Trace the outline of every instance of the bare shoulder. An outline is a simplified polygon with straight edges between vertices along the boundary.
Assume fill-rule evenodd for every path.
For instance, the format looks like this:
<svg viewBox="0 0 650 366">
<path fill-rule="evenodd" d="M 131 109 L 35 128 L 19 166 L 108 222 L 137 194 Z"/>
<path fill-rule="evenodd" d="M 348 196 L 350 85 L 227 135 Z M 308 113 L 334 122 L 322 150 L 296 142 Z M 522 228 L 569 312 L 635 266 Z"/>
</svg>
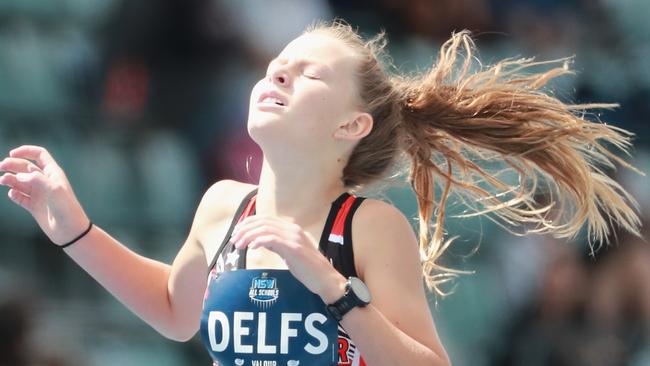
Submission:
<svg viewBox="0 0 650 366">
<path fill-rule="evenodd" d="M 404 251 L 410 252 L 408 257 L 413 258 L 418 256 L 417 240 L 412 226 L 402 211 L 391 203 L 376 199 L 366 198 L 359 207 L 353 217 L 352 230 L 356 265 L 358 273 L 362 279 L 369 260 L 382 258 L 376 255 L 378 250 L 386 254 L 386 259 L 398 254 L 403 258 Z"/>
<path fill-rule="evenodd" d="M 389 221 L 392 219 L 400 218 L 406 220 L 405 216 L 399 208 L 388 202 L 381 200 L 370 198 L 365 198 L 363 203 L 359 207 L 355 215 L 360 217 L 359 221 L 362 222 L 366 221 L 383 220 Z"/>
<path fill-rule="evenodd" d="M 380 200 L 366 199 L 359 207 L 353 218 L 352 232 L 356 266 L 359 276 L 367 285 L 372 296 L 372 304 L 377 309 L 398 328 L 417 341 L 426 346 L 449 365 L 449 359 L 439 337 L 428 302 L 424 285 L 420 252 L 415 230 L 401 210 L 389 203 Z"/>
<path fill-rule="evenodd" d="M 225 222 L 231 220 L 237 209 L 246 195 L 256 188 L 256 185 L 241 182 L 229 179 L 224 179 L 214 183 L 207 189 L 203 195 L 196 211 L 195 218 L 199 242 L 203 243 L 207 241 L 212 241 L 214 229 L 223 226 Z"/>
<path fill-rule="evenodd" d="M 214 183 L 207 189 L 202 198 L 199 207 L 209 221 L 218 221 L 223 218 L 231 215 L 238 207 L 242 199 L 257 186 L 229 179 L 224 179 Z"/>
</svg>

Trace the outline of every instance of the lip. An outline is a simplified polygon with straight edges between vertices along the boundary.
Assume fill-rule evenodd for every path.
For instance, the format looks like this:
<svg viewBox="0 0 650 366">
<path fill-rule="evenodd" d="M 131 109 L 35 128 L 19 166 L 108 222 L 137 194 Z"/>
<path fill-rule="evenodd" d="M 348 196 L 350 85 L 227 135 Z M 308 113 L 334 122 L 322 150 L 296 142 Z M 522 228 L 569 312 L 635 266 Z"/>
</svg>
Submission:
<svg viewBox="0 0 650 366">
<path fill-rule="evenodd" d="M 257 103 L 256 106 L 257 109 L 260 110 L 279 111 L 286 107 L 280 105 L 264 103 Z"/>
<path fill-rule="evenodd" d="M 274 91 L 270 90 L 272 91 L 265 91 L 261 93 L 257 101 L 258 106 L 269 106 L 281 108 L 286 107 L 288 104 L 288 99 L 278 92 Z M 283 104 L 282 106 L 275 104 L 261 103 L 265 98 L 269 97 L 275 98 L 280 100 Z"/>
</svg>

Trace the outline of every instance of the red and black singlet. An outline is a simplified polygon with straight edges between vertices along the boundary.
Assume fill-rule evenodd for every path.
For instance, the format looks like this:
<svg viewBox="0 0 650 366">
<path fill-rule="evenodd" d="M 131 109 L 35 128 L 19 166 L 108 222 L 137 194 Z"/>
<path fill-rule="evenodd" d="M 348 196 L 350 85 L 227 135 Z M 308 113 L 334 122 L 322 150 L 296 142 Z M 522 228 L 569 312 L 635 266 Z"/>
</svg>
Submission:
<svg viewBox="0 0 650 366">
<path fill-rule="evenodd" d="M 353 276 L 358 277 L 354 263 L 354 256 L 352 243 L 351 226 L 354 213 L 365 198 L 344 192 L 332 202 L 319 242 L 319 251 L 327 258 L 337 271 L 345 277 Z M 229 228 L 210 265 L 208 280 L 208 284 L 222 272 L 240 269 L 245 269 L 247 248 L 241 249 L 235 248 L 233 243 L 229 240 L 235 225 L 247 217 L 255 214 L 255 207 L 257 187 L 245 196 L 234 216 Z M 339 323 L 338 328 L 338 340 L 339 366 L 365 366 L 365 362 L 347 333 Z M 206 287 L 204 302 L 211 296 Z M 204 307 L 203 313 L 211 311 Z"/>
</svg>

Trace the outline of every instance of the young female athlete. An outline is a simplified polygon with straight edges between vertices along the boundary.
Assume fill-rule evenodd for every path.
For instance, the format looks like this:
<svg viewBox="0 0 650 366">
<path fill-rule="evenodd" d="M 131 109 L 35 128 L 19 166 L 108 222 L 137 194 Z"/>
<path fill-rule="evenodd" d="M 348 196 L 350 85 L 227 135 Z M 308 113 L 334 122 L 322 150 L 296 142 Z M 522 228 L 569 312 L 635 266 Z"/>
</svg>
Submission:
<svg viewBox="0 0 650 366">
<path fill-rule="evenodd" d="M 326 304 L 332 304 L 350 292 L 362 298 L 364 287 L 371 295 L 371 301 L 345 310 L 340 322 L 339 364 L 368 365 L 450 365 L 450 360 L 436 332 L 422 284 L 442 295 L 439 286 L 461 272 L 441 265 L 438 260 L 451 242 L 442 240 L 447 197 L 454 191 L 477 209 L 477 214 L 488 214 L 513 228 L 522 223 L 531 231 L 572 238 L 586 222 L 590 239 L 605 240 L 612 220 L 635 234 L 640 223 L 633 209 L 636 201 L 602 170 L 616 162 L 634 170 L 604 146 L 614 146 L 626 152 L 632 135 L 620 128 L 584 119 L 586 109 L 613 107 L 609 104 L 569 105 L 539 90 L 551 79 L 570 72 L 566 65 L 535 74 L 527 68 L 551 63 L 506 59 L 487 69 L 471 72 L 474 44 L 467 30 L 455 34 L 442 45 L 437 63 L 425 74 L 413 76 L 390 74 L 383 61 L 384 33 L 366 42 L 344 21 L 318 22 L 288 44 L 269 65 L 266 75 L 253 87 L 247 131 L 263 151 L 263 164 L 258 186 L 227 180 L 214 183 L 202 197 L 187 239 L 171 266 L 136 254 L 89 221 L 61 168 L 43 147 L 26 145 L 13 149 L 0 165 L 2 184 L 11 187 L 7 196 L 30 212 L 46 235 L 111 293 L 164 336 L 181 342 L 191 339 L 199 329 L 205 299 L 228 295 L 206 291 L 206 278 L 227 268 L 286 269 Z M 350 193 L 382 178 L 401 162 L 408 162 L 408 176 L 419 206 L 419 238 L 415 235 L 407 218 L 391 204 Z M 485 171 L 479 161 L 500 161 L 508 168 L 495 174 Z M 437 208 L 434 235 L 429 235 L 429 222 Z M 435 184 L 440 184 L 441 194 L 436 201 Z M 347 287 L 350 276 L 361 280 Z M 542 191 L 546 204 L 535 201 Z"/>
</svg>

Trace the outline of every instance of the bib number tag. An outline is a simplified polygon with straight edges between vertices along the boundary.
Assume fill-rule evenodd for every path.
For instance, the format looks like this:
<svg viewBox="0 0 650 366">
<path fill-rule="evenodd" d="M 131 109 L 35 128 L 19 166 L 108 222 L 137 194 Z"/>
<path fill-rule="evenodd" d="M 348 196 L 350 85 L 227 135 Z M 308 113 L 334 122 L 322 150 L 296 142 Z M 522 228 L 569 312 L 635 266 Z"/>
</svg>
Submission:
<svg viewBox="0 0 650 366">
<path fill-rule="evenodd" d="M 214 359 L 222 365 L 253 366 L 325 366 L 336 365 L 338 358 L 338 323 L 329 315 L 323 302 L 318 295 L 311 292 L 287 270 L 264 269 L 226 271 L 221 273 L 208 284 L 211 295 L 204 304 L 204 311 L 201 326 L 202 339 Z"/>
</svg>

